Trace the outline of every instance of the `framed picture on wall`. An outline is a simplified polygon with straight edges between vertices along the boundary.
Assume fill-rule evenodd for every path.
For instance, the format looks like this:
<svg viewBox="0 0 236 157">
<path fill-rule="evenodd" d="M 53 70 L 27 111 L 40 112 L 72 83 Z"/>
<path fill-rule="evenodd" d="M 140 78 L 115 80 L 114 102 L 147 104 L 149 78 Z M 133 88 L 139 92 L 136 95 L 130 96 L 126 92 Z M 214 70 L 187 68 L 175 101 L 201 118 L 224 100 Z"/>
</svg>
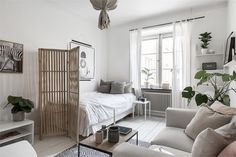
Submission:
<svg viewBox="0 0 236 157">
<path fill-rule="evenodd" d="M 23 71 L 23 44 L 16 43 L 7 41 L 0 40 L 0 72 L 9 73 L 22 73 Z"/>
<path fill-rule="evenodd" d="M 95 50 L 91 45 L 81 42 L 74 40 L 73 39 L 70 43 L 70 48 L 73 48 L 79 46 L 79 54 L 80 60 L 79 65 L 80 77 L 80 81 L 91 81 L 95 76 Z"/>
<path fill-rule="evenodd" d="M 80 46 L 80 64 L 79 62 L 80 68 L 79 66 L 80 72 L 80 80 L 83 81 L 91 81 L 89 80 L 94 79 L 95 71 L 95 49 L 91 47 L 84 46 Z"/>
</svg>

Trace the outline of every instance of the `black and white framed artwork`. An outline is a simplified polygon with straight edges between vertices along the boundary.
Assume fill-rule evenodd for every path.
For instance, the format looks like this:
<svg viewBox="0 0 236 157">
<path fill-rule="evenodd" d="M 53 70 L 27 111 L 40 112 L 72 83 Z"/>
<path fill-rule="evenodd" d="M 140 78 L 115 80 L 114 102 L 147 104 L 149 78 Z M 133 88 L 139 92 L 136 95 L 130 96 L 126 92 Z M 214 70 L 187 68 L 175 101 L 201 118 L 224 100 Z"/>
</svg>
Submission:
<svg viewBox="0 0 236 157">
<path fill-rule="evenodd" d="M 0 40 L 0 72 L 11 73 L 22 73 L 23 71 L 23 44 L 16 43 L 7 41 Z"/>
<path fill-rule="evenodd" d="M 91 47 L 85 46 L 80 46 L 80 64 L 79 62 L 80 66 L 79 68 L 80 70 L 80 80 L 83 81 L 91 81 L 89 80 L 94 79 L 95 71 L 95 49 Z"/>
</svg>

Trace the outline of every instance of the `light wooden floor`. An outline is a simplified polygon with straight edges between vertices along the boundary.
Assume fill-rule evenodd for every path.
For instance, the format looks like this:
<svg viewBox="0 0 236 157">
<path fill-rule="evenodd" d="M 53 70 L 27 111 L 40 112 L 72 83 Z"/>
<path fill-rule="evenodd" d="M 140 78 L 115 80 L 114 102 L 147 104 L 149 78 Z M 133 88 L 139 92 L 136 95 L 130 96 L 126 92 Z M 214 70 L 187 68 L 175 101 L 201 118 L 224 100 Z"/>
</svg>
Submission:
<svg viewBox="0 0 236 157">
<path fill-rule="evenodd" d="M 130 127 L 134 129 L 139 131 L 139 140 L 149 142 L 159 133 L 161 129 L 163 129 L 165 125 L 164 118 L 155 117 L 147 118 L 147 120 L 144 120 L 144 117 L 138 117 L 132 118 L 128 117 L 118 122 L 118 125 Z M 57 154 L 74 145 L 75 143 L 70 139 L 66 137 L 56 136 L 58 137 L 48 137 L 41 141 L 40 142 L 36 136 L 36 138 L 34 147 L 38 155 L 38 157 L 52 157 L 56 154 Z"/>
</svg>

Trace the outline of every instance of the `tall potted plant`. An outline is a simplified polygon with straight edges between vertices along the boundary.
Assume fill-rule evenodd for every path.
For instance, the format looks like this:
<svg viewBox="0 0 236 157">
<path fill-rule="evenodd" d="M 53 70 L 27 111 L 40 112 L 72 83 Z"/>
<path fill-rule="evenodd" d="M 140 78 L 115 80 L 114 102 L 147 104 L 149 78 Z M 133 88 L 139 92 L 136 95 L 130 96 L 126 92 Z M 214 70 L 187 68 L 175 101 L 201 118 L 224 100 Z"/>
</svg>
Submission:
<svg viewBox="0 0 236 157">
<path fill-rule="evenodd" d="M 151 79 L 155 79 L 152 77 L 153 74 L 150 69 L 144 67 L 142 70 L 142 72 L 145 76 L 145 80 L 144 84 L 145 82 L 145 87 L 148 88 L 149 86 L 149 82 Z"/>
<path fill-rule="evenodd" d="M 23 121 L 25 118 L 25 113 L 30 113 L 33 108 L 34 108 L 34 104 L 31 100 L 22 98 L 23 97 L 9 96 L 8 95 L 8 99 L 7 97 L 8 102 L 6 106 L 10 104 L 13 106 L 11 110 L 11 112 L 13 116 L 13 121 Z"/>
<path fill-rule="evenodd" d="M 206 83 L 210 84 L 213 88 L 214 89 L 214 93 L 213 96 L 202 93 L 198 91 L 195 91 L 191 86 L 187 87 L 183 90 L 182 95 L 183 98 L 187 98 L 189 103 L 195 97 L 196 104 L 199 106 L 200 105 L 203 103 L 208 103 L 208 105 L 210 105 L 214 103 L 216 101 L 218 101 L 228 106 L 230 105 L 230 98 L 228 94 L 229 91 L 232 91 L 236 93 L 236 89 L 230 86 L 232 82 L 236 81 L 236 73 L 234 70 L 232 75 L 228 74 L 216 73 L 207 73 L 207 72 L 203 70 L 196 73 L 195 78 L 196 79 L 200 81 L 197 84 L 197 86 L 200 86 Z M 222 79 L 223 83 L 223 85 L 219 87 L 216 81 L 216 78 L 220 78 L 219 77 Z"/>
<path fill-rule="evenodd" d="M 201 44 L 201 50 L 202 54 L 206 54 L 208 51 L 209 42 L 211 41 L 212 35 L 211 37 L 211 32 L 207 32 L 200 34 L 199 40 L 200 39 L 202 43 Z"/>
</svg>

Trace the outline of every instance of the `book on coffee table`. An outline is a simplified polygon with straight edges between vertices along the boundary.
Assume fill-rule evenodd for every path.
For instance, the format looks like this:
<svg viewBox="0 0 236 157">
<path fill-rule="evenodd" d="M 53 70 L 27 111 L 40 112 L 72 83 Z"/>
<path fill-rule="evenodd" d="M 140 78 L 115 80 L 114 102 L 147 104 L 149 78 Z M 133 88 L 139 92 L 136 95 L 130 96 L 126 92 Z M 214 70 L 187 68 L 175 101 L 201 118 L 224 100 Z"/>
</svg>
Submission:
<svg viewBox="0 0 236 157">
<path fill-rule="evenodd" d="M 128 135 L 132 130 L 132 128 L 125 127 L 121 126 L 117 126 L 119 127 L 120 134 L 123 135 Z"/>
</svg>

